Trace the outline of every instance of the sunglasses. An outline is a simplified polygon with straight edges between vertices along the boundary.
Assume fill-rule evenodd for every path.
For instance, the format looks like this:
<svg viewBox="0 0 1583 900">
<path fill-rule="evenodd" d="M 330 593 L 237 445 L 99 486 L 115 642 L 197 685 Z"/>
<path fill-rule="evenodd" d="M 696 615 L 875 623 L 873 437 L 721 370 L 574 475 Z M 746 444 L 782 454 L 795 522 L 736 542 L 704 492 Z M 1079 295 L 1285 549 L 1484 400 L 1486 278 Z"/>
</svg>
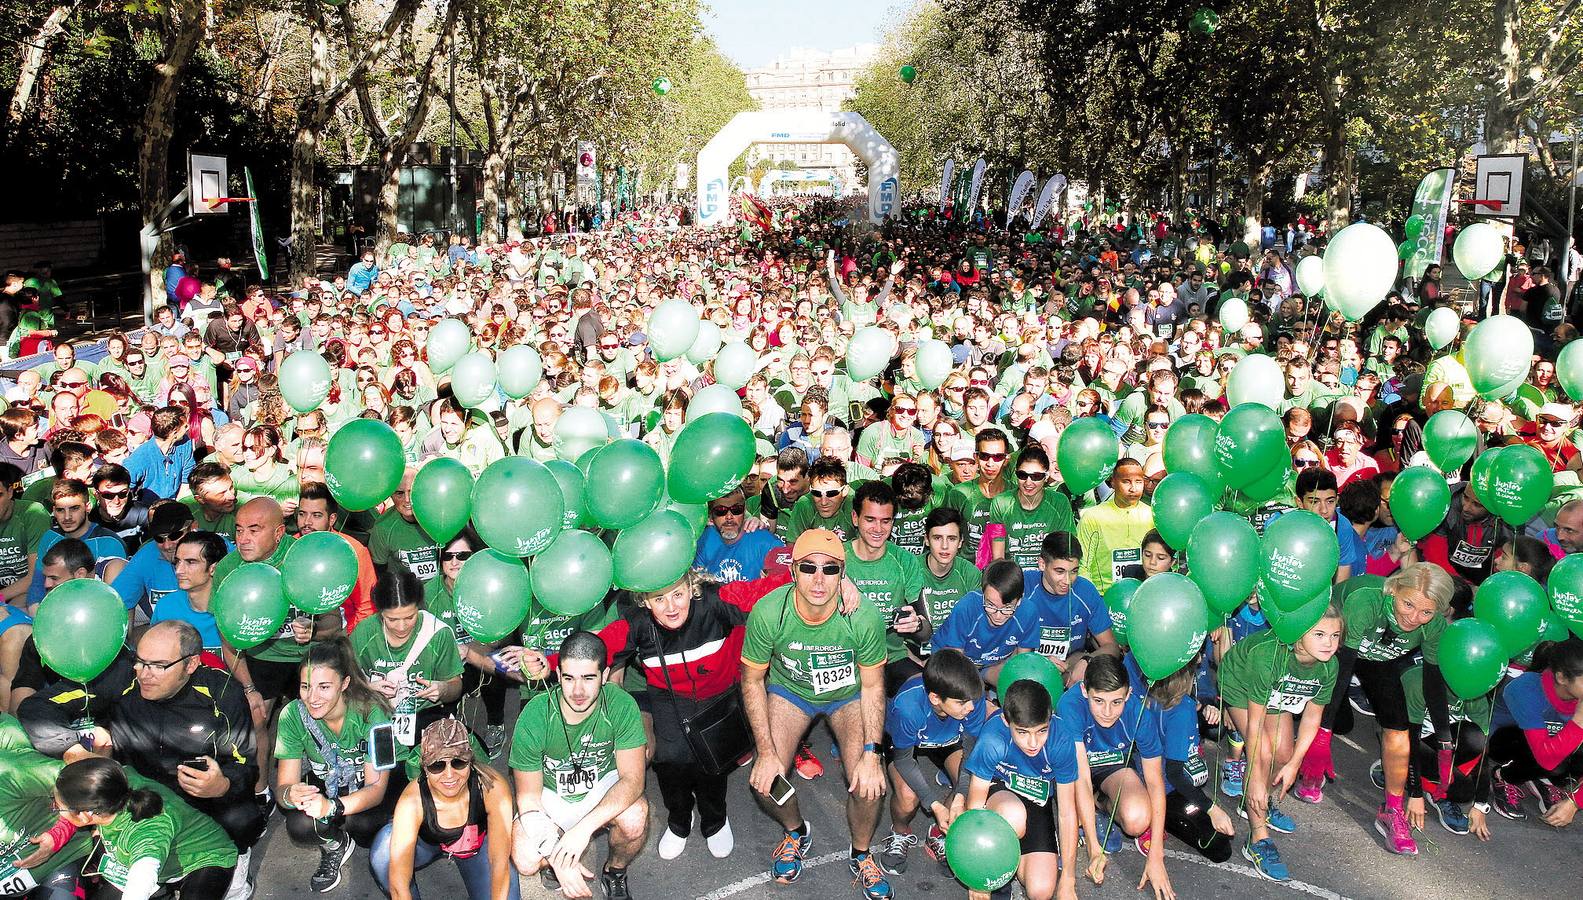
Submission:
<svg viewBox="0 0 1583 900">
<path fill-rule="evenodd" d="M 898 406 L 892 410 L 898 415 L 906 415 L 908 416 L 917 414 L 917 409 L 914 407 L 904 407 Z"/>
<path fill-rule="evenodd" d="M 711 515 L 718 516 L 740 516 L 744 514 L 746 505 L 740 504 L 729 506 L 718 506 L 709 508 Z"/>
<path fill-rule="evenodd" d="M 432 761 L 424 766 L 425 771 L 431 774 L 438 775 L 444 773 L 448 768 L 458 771 L 464 771 L 473 765 L 471 758 L 451 757 L 446 759 Z"/>
<path fill-rule="evenodd" d="M 474 555 L 474 551 L 468 550 L 464 551 L 446 551 L 441 553 L 441 561 L 465 561 Z"/>
<path fill-rule="evenodd" d="M 978 459 L 985 461 L 1004 461 L 1007 457 L 1007 453 L 990 453 L 980 452 L 976 454 Z"/>
<path fill-rule="evenodd" d="M 60 383 L 60 387 L 69 389 L 74 388 L 86 387 L 88 383 L 87 381 L 76 381 L 70 382 L 62 381 Z"/>
<path fill-rule="evenodd" d="M 98 492 L 100 498 L 107 500 L 120 500 L 130 496 L 130 488 L 118 490 L 106 490 Z"/>
<path fill-rule="evenodd" d="M 1019 480 L 1032 481 L 1037 481 L 1044 480 L 1047 476 L 1047 471 L 1042 471 L 1020 470 L 1016 472 L 1016 476 Z"/>
<path fill-rule="evenodd" d="M 828 576 L 832 576 L 839 575 L 842 570 L 842 565 L 833 563 L 822 564 L 817 564 L 809 562 L 802 562 L 797 564 L 797 569 L 800 573 L 808 575 L 821 574 Z"/>
<path fill-rule="evenodd" d="M 1298 458 L 1293 461 L 1294 467 L 1299 469 L 1311 467 L 1319 465 L 1319 461 L 1316 459 Z"/>
<path fill-rule="evenodd" d="M 810 495 L 817 498 L 824 499 L 837 497 L 843 493 L 846 488 L 830 489 L 823 490 L 813 489 L 809 491 Z"/>
</svg>

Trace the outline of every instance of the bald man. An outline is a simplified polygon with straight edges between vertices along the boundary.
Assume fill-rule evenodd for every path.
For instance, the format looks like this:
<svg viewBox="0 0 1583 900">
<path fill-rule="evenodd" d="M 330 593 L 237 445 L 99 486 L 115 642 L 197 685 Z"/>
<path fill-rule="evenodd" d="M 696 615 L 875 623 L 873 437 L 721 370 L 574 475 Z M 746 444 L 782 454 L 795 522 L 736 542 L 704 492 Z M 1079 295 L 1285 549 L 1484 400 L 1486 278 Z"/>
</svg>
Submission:
<svg viewBox="0 0 1583 900">
<path fill-rule="evenodd" d="M 1423 391 L 1422 401 L 1426 414 L 1431 416 L 1440 411 L 1456 408 L 1454 392 L 1449 384 L 1438 382 L 1426 385 Z"/>
<path fill-rule="evenodd" d="M 1549 546 L 1553 554 L 1559 557 L 1567 554 L 1583 552 L 1583 499 L 1574 499 L 1565 503 L 1557 512 L 1554 527 L 1545 531 L 1541 536 Z"/>
<path fill-rule="evenodd" d="M 517 439 L 517 452 L 540 462 L 547 462 L 557 457 L 554 445 L 555 427 L 563 411 L 562 403 L 553 397 L 544 397 L 532 403 L 532 428 L 524 429 Z"/>
</svg>

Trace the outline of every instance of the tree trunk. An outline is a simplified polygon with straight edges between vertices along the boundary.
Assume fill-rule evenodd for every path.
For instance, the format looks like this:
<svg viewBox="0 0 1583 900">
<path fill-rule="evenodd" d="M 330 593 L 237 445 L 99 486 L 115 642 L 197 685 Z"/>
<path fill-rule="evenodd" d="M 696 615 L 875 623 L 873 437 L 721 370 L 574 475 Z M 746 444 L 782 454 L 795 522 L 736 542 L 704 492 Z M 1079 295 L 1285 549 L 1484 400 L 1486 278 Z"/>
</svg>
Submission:
<svg viewBox="0 0 1583 900">
<path fill-rule="evenodd" d="M 37 81 L 43 70 L 47 59 L 49 45 L 64 32 L 65 22 L 79 4 L 80 0 L 69 5 L 55 6 L 37 31 L 22 42 L 18 60 L 18 74 L 16 87 L 8 107 L 8 119 L 13 132 L 21 124 L 27 112 Z"/>
<path fill-rule="evenodd" d="M 1343 75 L 1337 73 L 1332 78 L 1320 80 L 1320 93 L 1323 106 L 1324 133 L 1321 172 L 1326 191 L 1326 217 L 1330 234 L 1334 234 L 1350 223 L 1350 209 L 1356 183 L 1355 164 L 1355 152 L 1347 136 L 1347 118 L 1343 111 L 1345 84 Z"/>
<path fill-rule="evenodd" d="M 1244 225 L 1243 240 L 1255 252 L 1260 248 L 1265 198 L 1268 191 L 1272 166 L 1256 157 L 1250 160 L 1248 184 L 1244 196 Z"/>
<path fill-rule="evenodd" d="M 482 203 L 483 213 L 483 227 L 479 238 L 481 243 L 495 243 L 499 241 L 500 206 L 503 199 L 504 182 L 507 175 L 505 154 L 498 148 L 492 148 L 485 154 L 483 177 Z"/>
<path fill-rule="evenodd" d="M 408 155 L 406 146 L 396 147 L 386 147 L 381 153 L 380 160 L 381 179 L 376 204 L 376 252 L 382 259 L 396 235 L 399 222 L 399 206 L 401 169 Z M 415 241 L 417 236 L 409 236 Z"/>
<path fill-rule="evenodd" d="M 156 232 L 163 226 L 164 212 L 171 200 L 170 171 L 170 145 L 174 130 L 176 103 L 185 69 L 205 34 L 206 23 L 204 5 L 198 0 L 176 0 L 169 8 L 170 18 L 162 54 L 155 63 L 147 103 L 137 132 L 139 144 L 138 161 L 140 207 L 145 234 Z M 172 242 L 167 234 L 161 236 L 151 259 L 145 259 L 145 314 L 151 316 L 154 304 L 163 298 L 163 277 L 154 275 L 162 270 L 170 258 Z"/>
<path fill-rule="evenodd" d="M 320 14 L 310 14 L 306 17 L 309 33 L 309 89 L 298 105 L 296 131 L 293 142 L 290 175 L 291 283 L 298 284 L 316 272 L 316 251 L 318 238 L 316 169 L 322 132 L 334 111 L 325 95 L 330 76 L 330 58 L 327 35 Z"/>
<path fill-rule="evenodd" d="M 522 195 L 522 186 L 516 169 L 512 167 L 507 170 L 503 187 L 506 210 L 506 240 L 511 241 L 521 241 L 524 237 L 524 199 Z"/>
<path fill-rule="evenodd" d="M 1488 94 L 1484 119 L 1484 140 L 1489 154 L 1517 153 L 1519 144 L 1519 116 L 1521 111 L 1517 101 L 1521 85 L 1521 51 L 1518 43 L 1519 7 L 1518 0 L 1493 0 L 1491 17 L 1495 31 L 1494 39 L 1496 54 L 1496 79 Z"/>
</svg>

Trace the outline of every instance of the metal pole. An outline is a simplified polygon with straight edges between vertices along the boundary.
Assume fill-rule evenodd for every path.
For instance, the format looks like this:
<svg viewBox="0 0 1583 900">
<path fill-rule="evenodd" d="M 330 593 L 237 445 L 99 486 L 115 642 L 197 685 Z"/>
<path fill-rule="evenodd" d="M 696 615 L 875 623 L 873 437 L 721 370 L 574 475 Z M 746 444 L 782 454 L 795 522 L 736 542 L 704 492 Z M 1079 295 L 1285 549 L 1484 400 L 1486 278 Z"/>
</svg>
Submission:
<svg viewBox="0 0 1583 900">
<path fill-rule="evenodd" d="M 1569 276 L 1574 273 L 1569 272 L 1567 262 L 1570 258 L 1571 249 L 1574 239 L 1575 214 L 1577 202 L 1577 193 L 1579 150 L 1579 137 L 1578 130 L 1574 127 L 1571 158 L 1571 176 L 1569 188 L 1569 200 L 1567 214 L 1566 238 L 1563 247 L 1563 273 Z M 1569 278 L 1568 291 L 1572 288 Z"/>
<path fill-rule="evenodd" d="M 456 101 L 455 93 L 456 75 L 455 34 L 453 29 L 448 55 L 449 67 L 450 142 L 449 159 L 449 186 L 450 192 L 449 215 L 451 224 L 450 231 L 454 234 L 461 230 L 461 222 L 459 213 L 457 151 Z"/>
</svg>

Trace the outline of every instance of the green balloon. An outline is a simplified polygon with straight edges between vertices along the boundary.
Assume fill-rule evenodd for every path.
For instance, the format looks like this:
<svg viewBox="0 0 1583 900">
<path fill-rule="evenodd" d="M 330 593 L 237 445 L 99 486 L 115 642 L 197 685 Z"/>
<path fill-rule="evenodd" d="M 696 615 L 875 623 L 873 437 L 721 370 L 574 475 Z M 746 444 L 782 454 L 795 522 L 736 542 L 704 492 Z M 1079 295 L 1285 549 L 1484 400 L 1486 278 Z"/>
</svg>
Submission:
<svg viewBox="0 0 1583 900">
<path fill-rule="evenodd" d="M 297 350 L 287 356 L 280 366 L 277 374 L 280 391 L 288 404 L 298 413 L 305 413 L 321 407 L 327 399 L 332 382 L 333 373 L 327 361 L 316 350 Z"/>
<path fill-rule="evenodd" d="M 1557 377 L 1568 396 L 1575 402 L 1583 399 L 1583 340 L 1573 340 L 1565 345 L 1558 355 L 1556 362 Z"/>
<path fill-rule="evenodd" d="M 914 361 L 917 380 L 928 390 L 938 390 L 956 365 L 949 345 L 942 341 L 931 339 L 918 342 Z"/>
<path fill-rule="evenodd" d="M 701 366 L 708 361 L 714 358 L 721 346 L 721 333 L 719 328 L 711 321 L 704 319 L 700 321 L 698 333 L 694 341 L 685 354 L 688 361 L 697 366 Z"/>
<path fill-rule="evenodd" d="M 1456 312 L 1451 307 L 1438 307 L 1428 312 L 1423 325 L 1425 336 L 1432 349 L 1439 350 L 1452 343 L 1460 333 L 1460 320 Z"/>
<path fill-rule="evenodd" d="M 589 514 L 585 495 L 586 489 L 586 473 L 575 464 L 555 458 L 545 463 L 546 468 L 553 474 L 560 488 L 565 504 L 562 527 L 566 529 L 581 528 L 594 523 Z M 596 448 L 587 454 L 591 466 L 592 459 L 604 448 Z"/>
<path fill-rule="evenodd" d="M 402 442 L 390 426 L 379 420 L 358 418 L 346 423 L 330 437 L 325 458 L 325 481 L 336 500 L 343 508 L 354 512 L 370 509 L 388 499 L 401 484 L 406 465 Z"/>
<path fill-rule="evenodd" d="M 1496 572 L 1484 580 L 1476 590 L 1473 606 L 1474 617 L 1492 625 L 1500 636 L 1507 658 L 1516 656 L 1531 646 L 1538 640 L 1550 607 L 1544 588 L 1529 575 L 1516 571 Z"/>
<path fill-rule="evenodd" d="M 660 590 L 676 583 L 688 570 L 694 558 L 697 538 L 691 524 L 683 514 L 671 509 L 658 509 L 633 526 L 623 529 L 617 537 L 612 548 L 614 585 L 634 592 Z"/>
<path fill-rule="evenodd" d="M 1253 593 L 1260 576 L 1260 539 L 1256 530 L 1247 519 L 1229 512 L 1212 512 L 1196 525 L 1186 546 L 1190 577 L 1201 590 L 1210 609 L 1223 615 L 1233 612 Z"/>
<path fill-rule="evenodd" d="M 1289 611 L 1283 610 L 1275 603 L 1261 603 L 1260 608 L 1278 638 L 1284 643 L 1294 644 L 1319 622 L 1331 601 L 1330 588 L 1324 587 L 1312 597 Z"/>
<path fill-rule="evenodd" d="M 992 892 L 1006 885 L 1015 874 L 1021 858 L 1020 841 L 1014 829 L 1000 814 L 988 809 L 972 809 L 962 813 L 951 822 L 945 841 L 947 860 L 953 874 L 972 891 Z"/>
<path fill-rule="evenodd" d="M 598 410 L 584 407 L 573 406 L 564 410 L 556 423 L 554 430 L 555 451 L 560 459 L 571 461 L 576 460 L 590 450 L 604 446 L 611 438 L 608 422 Z"/>
<path fill-rule="evenodd" d="M 472 638 L 486 643 L 502 639 L 516 630 L 527 616 L 533 596 L 532 585 L 528 570 L 521 560 L 492 549 L 485 549 L 466 560 L 456 580 L 454 592 L 457 619 Z"/>
<path fill-rule="evenodd" d="M 755 442 L 751 428 L 741 417 L 723 413 L 709 413 L 686 423 L 677 435 L 671 454 L 667 488 L 671 498 L 686 503 L 705 503 L 729 492 L 740 484 L 752 468 L 755 457 Z"/>
<path fill-rule="evenodd" d="M 1471 329 L 1464 346 L 1463 354 L 1469 379 L 1477 393 L 1488 399 L 1500 399 L 1507 396 L 1528 374 L 1534 349 L 1533 334 L 1525 322 L 1511 315 L 1496 315 L 1481 321 Z"/>
<path fill-rule="evenodd" d="M 1542 624 L 1540 634 L 1537 643 L 1565 640 L 1568 636 L 1569 628 L 1568 624 L 1555 610 L 1551 609 L 1547 613 Z"/>
<path fill-rule="evenodd" d="M 846 357 L 846 370 L 848 377 L 854 381 L 865 381 L 883 372 L 888 366 L 896 351 L 895 340 L 888 331 L 877 326 L 865 326 L 856 332 L 848 346 Z"/>
<path fill-rule="evenodd" d="M 1404 224 L 1404 232 L 1406 237 L 1411 241 L 1415 241 L 1420 235 L 1425 225 L 1425 219 L 1420 215 L 1414 214 L 1407 219 Z"/>
<path fill-rule="evenodd" d="M 1416 241 L 1410 240 L 1406 240 L 1397 245 L 1397 252 L 1398 258 L 1405 261 L 1411 258 L 1416 251 Z"/>
<path fill-rule="evenodd" d="M 743 389 L 759 368 L 759 356 L 747 343 L 740 341 L 731 341 L 722 346 L 714 361 L 713 373 L 716 383 L 734 391 Z"/>
<path fill-rule="evenodd" d="M 1261 544 L 1261 558 L 1264 568 L 1263 581 L 1272 603 L 1286 610 L 1295 609 L 1332 582 L 1339 562 L 1339 547 L 1335 529 L 1319 515 L 1307 510 L 1287 511 L 1266 526 Z"/>
<path fill-rule="evenodd" d="M 1232 408 L 1218 425 L 1214 446 L 1214 456 L 1221 479 L 1226 486 L 1235 489 L 1244 488 L 1269 475 L 1274 469 L 1290 459 L 1281 418 L 1269 407 L 1256 403 L 1245 403 Z"/>
<path fill-rule="evenodd" d="M 40 657 L 47 666 L 68 680 L 85 684 L 102 673 L 115 659 L 125 642 L 128 629 L 127 611 L 116 591 L 107 584 L 95 578 L 80 578 L 60 583 L 45 595 L 33 618 L 33 638 Z"/>
<path fill-rule="evenodd" d="M 660 304 L 649 317 L 646 330 L 647 342 L 656 360 L 662 362 L 682 356 L 691 348 L 699 333 L 700 323 L 698 312 L 689 301 L 678 299 L 672 299 Z"/>
<path fill-rule="evenodd" d="M 211 606 L 218 631 L 236 649 L 248 649 L 274 637 L 287 621 L 288 609 L 281 572 L 266 563 L 243 563 L 230 573 L 216 588 Z"/>
<path fill-rule="evenodd" d="M 1492 481 L 1495 464 L 1505 447 L 1491 447 L 1479 454 L 1471 466 L 1469 488 L 1473 491 L 1475 496 L 1486 509 L 1494 510 Z"/>
<path fill-rule="evenodd" d="M 545 550 L 561 531 L 565 507 L 565 502 L 555 476 L 542 464 L 525 457 L 511 456 L 497 461 L 486 468 L 474 486 L 471 499 L 472 521 L 479 535 L 489 546 L 510 556 L 527 557 Z"/>
<path fill-rule="evenodd" d="M 1109 615 L 1112 631 L 1119 646 L 1124 649 L 1130 646 L 1128 638 L 1128 619 L 1132 600 L 1142 583 L 1139 579 L 1127 577 L 1116 580 L 1106 591 L 1103 598 Z"/>
<path fill-rule="evenodd" d="M 1030 652 L 1013 655 L 1004 662 L 999 675 L 998 690 L 1002 697 L 1010 686 L 1020 680 L 1032 680 L 1045 688 L 1051 699 L 1052 706 L 1059 701 L 1064 690 L 1063 675 L 1053 662 L 1039 653 Z"/>
<path fill-rule="evenodd" d="M 415 518 L 424 531 L 437 543 L 444 546 L 465 528 L 471 515 L 472 492 L 474 480 L 468 468 L 456 459 L 442 456 L 432 459 L 423 465 L 414 478 L 411 493 L 411 501 Z"/>
<path fill-rule="evenodd" d="M 529 395 L 535 389 L 542 378 L 543 371 L 542 360 L 539 353 L 528 345 L 514 345 L 501 353 L 496 361 L 497 379 L 500 387 L 511 399 L 520 399 Z"/>
<path fill-rule="evenodd" d="M 1503 237 L 1493 226 L 1485 222 L 1475 222 L 1463 228 L 1453 241 L 1452 252 L 1453 259 L 1460 273 L 1470 282 L 1488 278 L 1499 268 L 1504 260 L 1506 250 Z"/>
<path fill-rule="evenodd" d="M 585 489 L 585 501 L 588 514 L 599 526 L 610 529 L 623 529 L 634 525 L 646 518 L 660 503 L 664 485 L 664 469 L 657 452 L 643 441 L 623 438 L 602 448 L 590 463 Z"/>
<path fill-rule="evenodd" d="M 345 537 L 331 532 L 314 532 L 299 537 L 288 550 L 280 569 L 285 594 L 290 605 L 308 614 L 317 615 L 330 612 L 340 607 L 351 594 L 357 582 L 359 565 L 357 555 Z"/>
<path fill-rule="evenodd" d="M 471 330 L 465 322 L 454 318 L 447 318 L 436 324 L 430 331 L 427 346 L 427 362 L 430 369 L 436 376 L 447 373 L 469 350 L 471 343 Z"/>
<path fill-rule="evenodd" d="M 1075 420 L 1060 434 L 1057 449 L 1057 463 L 1065 483 L 1073 495 L 1080 495 L 1092 490 L 1107 479 L 1113 471 L 1120 455 L 1120 445 L 1114 432 L 1104 420 L 1094 417 L 1083 417 Z"/>
<path fill-rule="evenodd" d="M 1285 492 L 1295 497 L 1295 484 L 1296 472 L 1291 463 L 1289 451 L 1285 451 L 1274 468 L 1263 477 L 1242 489 L 1241 494 L 1256 506 L 1266 503 Z"/>
<path fill-rule="evenodd" d="M 1187 664 L 1201 649 L 1207 634 L 1209 608 L 1198 586 L 1185 576 L 1169 572 L 1152 576 L 1141 585 L 1132 599 L 1128 616 L 1128 638 L 1133 655 L 1144 675 L 1152 681 L 1171 675 Z"/>
<path fill-rule="evenodd" d="M 1449 689 L 1463 701 L 1479 698 L 1493 690 L 1503 675 L 1509 658 L 1499 634 L 1494 626 L 1477 618 L 1466 618 L 1451 623 L 1442 634 L 1439 646 L 1439 668 Z"/>
<path fill-rule="evenodd" d="M 1327 303 L 1340 312 L 1350 321 L 1358 321 L 1383 300 L 1394 284 L 1399 270 L 1398 250 L 1390 235 L 1372 223 L 1356 222 L 1340 230 L 1328 242 L 1323 258 Z"/>
<path fill-rule="evenodd" d="M 1388 505 L 1399 529 L 1409 540 L 1416 541 L 1428 535 L 1444 521 L 1450 502 L 1450 490 L 1442 473 L 1428 466 L 1410 466 L 1400 472 L 1393 486 Z"/>
<path fill-rule="evenodd" d="M 613 565 L 610 549 L 595 535 L 583 530 L 562 531 L 548 548 L 538 555 L 530 569 L 533 594 L 544 608 L 555 614 L 568 616 L 584 614 L 606 597 L 612 585 Z"/>
<path fill-rule="evenodd" d="M 1214 510 L 1219 493 L 1193 473 L 1178 472 L 1168 474 L 1155 489 L 1151 504 L 1155 526 L 1168 545 L 1176 549 L 1184 549 L 1197 526 Z"/>
<path fill-rule="evenodd" d="M 1476 450 L 1477 440 L 1476 428 L 1469 418 L 1459 410 L 1448 409 L 1435 413 L 1425 424 L 1423 431 L 1425 449 L 1434 465 L 1444 473 L 1458 471 L 1473 455 Z"/>
<path fill-rule="evenodd" d="M 1512 444 L 1502 448 L 1489 473 L 1489 501 L 1484 504 L 1512 526 L 1521 527 L 1534 518 L 1548 501 L 1554 484 L 1554 472 L 1543 453 L 1536 448 L 1526 444 Z"/>
<path fill-rule="evenodd" d="M 1200 414 L 1186 414 L 1171 423 L 1165 436 L 1162 454 L 1167 472 L 1185 472 L 1197 475 L 1213 488 L 1224 483 L 1215 461 L 1214 452 L 1218 423 L 1210 417 Z"/>
<path fill-rule="evenodd" d="M 662 501 L 662 509 L 674 511 L 681 515 L 692 530 L 694 543 L 702 537 L 708 525 L 708 503 L 683 503 L 670 497 L 668 489 Z"/>
<path fill-rule="evenodd" d="M 701 389 L 689 400 L 685 418 L 689 420 L 712 413 L 727 413 L 739 417 L 743 415 L 743 408 L 741 400 L 733 389 L 721 384 L 712 384 Z"/>
<path fill-rule="evenodd" d="M 902 65 L 899 70 L 899 76 L 903 82 L 910 85 L 914 82 L 917 76 L 917 69 L 913 66 L 909 64 L 907 65 Z"/>
<path fill-rule="evenodd" d="M 454 364 L 451 374 L 451 387 L 456 400 L 469 409 L 478 407 L 495 396 L 497 375 L 493 359 L 485 351 L 475 351 L 466 354 Z"/>
<path fill-rule="evenodd" d="M 1548 591 L 1554 611 L 1578 637 L 1583 637 L 1583 554 L 1569 554 L 1555 564 L 1547 580 Z"/>
</svg>

